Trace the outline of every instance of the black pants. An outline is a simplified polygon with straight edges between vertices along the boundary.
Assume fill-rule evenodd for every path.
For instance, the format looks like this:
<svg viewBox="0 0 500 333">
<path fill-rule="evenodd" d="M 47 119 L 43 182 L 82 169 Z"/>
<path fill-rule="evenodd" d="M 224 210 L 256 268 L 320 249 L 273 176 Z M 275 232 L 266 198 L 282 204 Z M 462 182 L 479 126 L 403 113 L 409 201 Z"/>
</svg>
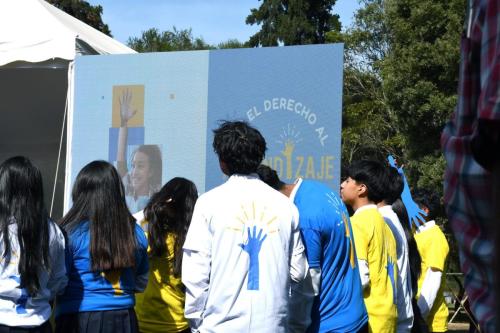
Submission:
<svg viewBox="0 0 500 333">
<path fill-rule="evenodd" d="M 56 317 L 56 333 L 139 333 L 137 318 L 134 309 L 130 309 L 103 311 L 93 311 L 67 314 Z"/>
<path fill-rule="evenodd" d="M 52 333 L 52 328 L 48 319 L 46 322 L 39 326 L 35 327 L 28 328 L 24 327 L 13 327 L 4 325 L 0 325 L 0 333 Z"/>
</svg>

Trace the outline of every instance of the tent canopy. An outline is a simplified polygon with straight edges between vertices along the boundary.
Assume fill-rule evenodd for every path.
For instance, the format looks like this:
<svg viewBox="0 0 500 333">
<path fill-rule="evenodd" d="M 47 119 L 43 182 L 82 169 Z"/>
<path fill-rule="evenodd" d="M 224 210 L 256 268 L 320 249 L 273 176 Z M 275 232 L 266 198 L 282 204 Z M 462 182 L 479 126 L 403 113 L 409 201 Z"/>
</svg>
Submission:
<svg viewBox="0 0 500 333">
<path fill-rule="evenodd" d="M 78 55 L 136 53 L 135 51 L 58 9 L 43 0 L 0 0 L 0 163 L 11 156 L 22 155 L 29 157 L 40 169 L 42 173 L 47 207 L 53 208 L 52 213 L 53 218 L 59 218 L 63 212 L 63 196 L 65 173 L 64 167 L 65 161 L 64 118 L 68 92 L 68 85 L 72 87 L 72 66 L 67 65 Z M 71 113 L 71 100 L 67 106 Z M 59 144 L 62 144 L 61 155 L 59 151 Z"/>
<path fill-rule="evenodd" d="M 0 66 L 13 62 L 22 61 L 34 63 L 56 58 L 71 60 L 78 54 L 108 54 L 135 53 L 135 51 L 62 11 L 43 0 L 1 0 L 0 5 Z"/>
</svg>

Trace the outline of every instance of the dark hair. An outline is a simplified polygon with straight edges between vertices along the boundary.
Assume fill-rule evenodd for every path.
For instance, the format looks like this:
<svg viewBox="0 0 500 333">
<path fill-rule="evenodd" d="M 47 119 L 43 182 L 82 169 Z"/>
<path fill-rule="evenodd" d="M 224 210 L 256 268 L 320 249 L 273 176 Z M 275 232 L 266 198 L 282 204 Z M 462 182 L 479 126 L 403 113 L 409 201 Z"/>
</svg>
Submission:
<svg viewBox="0 0 500 333">
<path fill-rule="evenodd" d="M 364 184 L 367 188 L 367 196 L 369 200 L 375 203 L 378 203 L 384 199 L 384 187 L 387 182 L 387 173 L 384 166 L 378 162 L 370 160 L 361 160 L 353 163 L 348 170 L 348 176 L 358 183 Z"/>
<path fill-rule="evenodd" d="M 49 253 L 49 218 L 44 203 L 43 185 L 41 173 L 38 168 L 34 166 L 28 158 L 21 156 L 17 156 L 4 161 L 0 166 L 0 230 L 4 246 L 2 257 L 4 261 L 4 267 L 10 263 L 12 254 L 12 248 L 9 231 L 9 225 L 15 222 L 17 226 L 17 236 L 19 247 L 19 257 L 18 270 L 21 278 L 20 286 L 27 289 L 28 293 L 33 296 L 37 294 L 40 288 L 39 273 L 41 269 L 50 270 Z"/>
<path fill-rule="evenodd" d="M 404 186 L 404 184 L 402 176 L 399 173 L 396 168 L 389 166 L 386 167 L 387 176 L 385 177 L 386 183 L 383 188 L 383 199 L 386 203 L 386 204 L 390 205 L 395 202 L 399 197 L 400 199 Z"/>
<path fill-rule="evenodd" d="M 135 232 L 135 220 L 129 211 L 126 205 L 123 185 L 115 168 L 106 161 L 93 161 L 85 166 L 78 174 L 73 187 L 72 195 L 73 205 L 60 222 L 61 227 L 69 233 L 83 222 L 89 219 L 90 237 L 90 247 L 91 269 L 95 271 L 105 271 L 135 266 L 135 251 L 137 246 Z"/>
<path fill-rule="evenodd" d="M 415 202 L 422 210 L 425 206 L 429 211 L 427 215 L 426 220 L 430 220 L 434 219 L 437 214 L 440 207 L 440 199 L 436 192 L 431 191 L 427 189 L 422 188 L 418 189 L 419 188 L 412 190 L 412 197 Z"/>
<path fill-rule="evenodd" d="M 192 181 L 180 177 L 176 177 L 171 180 L 162 187 L 159 192 L 155 193 L 150 200 L 144 210 L 145 219 L 148 223 L 148 238 L 151 256 L 159 257 L 168 253 L 168 249 L 165 242 L 168 235 L 171 234 L 175 236 L 173 267 L 173 272 L 175 276 L 180 276 L 182 263 L 182 248 L 190 223 L 195 203 L 198 196 L 196 186 Z"/>
<path fill-rule="evenodd" d="M 278 175 L 276 171 L 268 166 L 266 165 L 261 164 L 257 169 L 257 173 L 262 181 L 274 189 L 278 191 L 282 189 L 285 184 L 285 183 L 280 180 Z"/>
<path fill-rule="evenodd" d="M 398 217 L 401 224 L 404 230 L 406 238 L 408 244 L 409 254 L 409 262 L 411 278 L 411 282 L 413 293 L 416 295 L 418 287 L 418 280 L 421 274 L 421 262 L 422 260 L 412 231 L 410 225 L 409 219 L 406 208 L 403 203 L 401 199 L 397 199 L 392 205 L 392 208 Z"/>
<path fill-rule="evenodd" d="M 150 188 L 151 193 L 158 191 L 162 183 L 162 160 L 161 153 L 160 149 L 158 145 L 141 145 L 135 149 L 131 156 L 132 161 L 137 152 L 143 153 L 148 157 L 149 165 L 151 171 Z M 129 188 L 127 188 L 127 192 L 131 192 Z"/>
<path fill-rule="evenodd" d="M 238 121 L 232 122 L 226 121 L 221 124 L 219 128 L 213 131 L 214 135 L 213 147 L 219 158 L 226 165 L 229 176 L 236 173 L 243 174 L 248 174 L 256 172 L 257 168 L 265 156 L 266 146 L 265 140 L 259 131 L 245 123 L 247 122 Z"/>
</svg>

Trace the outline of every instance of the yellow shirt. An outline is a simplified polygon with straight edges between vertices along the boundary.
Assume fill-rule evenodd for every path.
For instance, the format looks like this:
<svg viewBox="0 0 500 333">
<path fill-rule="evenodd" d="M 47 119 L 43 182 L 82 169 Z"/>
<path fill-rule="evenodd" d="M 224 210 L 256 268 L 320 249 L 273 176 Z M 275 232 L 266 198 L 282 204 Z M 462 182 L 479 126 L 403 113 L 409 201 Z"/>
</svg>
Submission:
<svg viewBox="0 0 500 333">
<path fill-rule="evenodd" d="M 443 293 L 446 284 L 445 273 L 445 264 L 449 251 L 449 246 L 445 236 L 439 227 L 435 224 L 420 232 L 415 234 L 415 239 L 417 247 L 422 259 L 422 273 L 418 281 L 418 287 L 417 300 L 420 296 L 421 288 L 428 269 L 432 267 L 443 272 L 441 280 L 441 284 L 437 294 L 436 298 L 427 318 L 427 324 L 431 332 L 446 332 L 447 328 L 448 314 L 449 316 L 448 308 L 445 302 Z"/>
<path fill-rule="evenodd" d="M 353 232 L 356 252 L 358 259 L 367 260 L 369 271 L 370 285 L 364 291 L 364 299 L 369 318 L 369 332 L 396 332 L 397 324 L 396 292 L 397 264 L 396 242 L 392 233 L 375 205 L 367 205 L 358 209 L 352 217 L 351 221 Z"/>
<path fill-rule="evenodd" d="M 184 309 L 185 295 L 180 276 L 176 278 L 173 274 L 173 265 L 175 236 L 169 235 L 166 241 L 169 255 L 164 257 L 150 257 L 149 266 L 149 277 L 148 284 L 144 292 L 136 294 L 136 304 L 135 309 L 138 319 L 140 332 L 181 332 L 189 327 L 187 321 L 184 316 Z"/>
</svg>

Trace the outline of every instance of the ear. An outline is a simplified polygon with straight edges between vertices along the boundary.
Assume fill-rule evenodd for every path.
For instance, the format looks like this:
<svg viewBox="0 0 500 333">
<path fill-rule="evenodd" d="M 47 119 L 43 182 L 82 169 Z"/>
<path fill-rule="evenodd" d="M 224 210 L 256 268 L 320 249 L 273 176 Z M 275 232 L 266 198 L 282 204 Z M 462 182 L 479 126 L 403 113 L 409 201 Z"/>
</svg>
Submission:
<svg viewBox="0 0 500 333">
<path fill-rule="evenodd" d="M 367 196 L 367 188 L 365 184 L 361 183 L 359 184 L 358 185 L 358 189 L 357 187 L 358 195 L 359 197 L 363 197 Z"/>
</svg>

